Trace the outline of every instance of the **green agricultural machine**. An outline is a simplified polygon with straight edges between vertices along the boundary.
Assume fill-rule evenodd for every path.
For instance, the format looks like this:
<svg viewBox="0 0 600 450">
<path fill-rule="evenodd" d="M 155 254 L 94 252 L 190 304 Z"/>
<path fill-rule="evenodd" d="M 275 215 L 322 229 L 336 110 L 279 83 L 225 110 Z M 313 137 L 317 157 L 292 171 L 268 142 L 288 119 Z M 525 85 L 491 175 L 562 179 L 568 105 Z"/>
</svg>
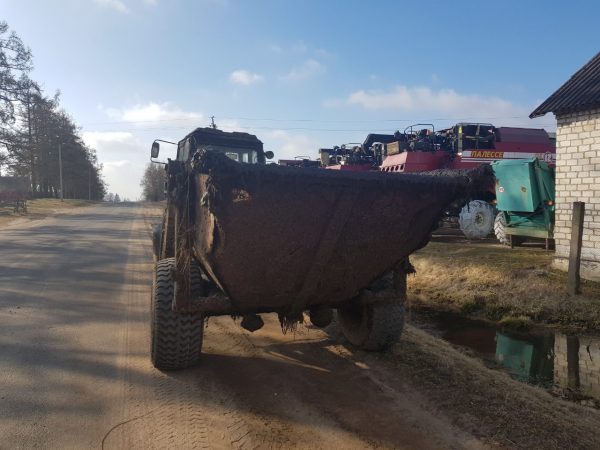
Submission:
<svg viewBox="0 0 600 450">
<path fill-rule="evenodd" d="M 555 209 L 554 203 L 555 197 L 555 170 L 536 158 L 531 159 L 509 160 L 497 161 L 491 164 L 496 178 L 496 197 L 498 213 L 495 220 L 494 229 L 496 236 L 500 242 L 512 246 L 518 245 L 528 238 L 536 238 L 545 239 L 547 249 L 553 236 Z"/>
</svg>

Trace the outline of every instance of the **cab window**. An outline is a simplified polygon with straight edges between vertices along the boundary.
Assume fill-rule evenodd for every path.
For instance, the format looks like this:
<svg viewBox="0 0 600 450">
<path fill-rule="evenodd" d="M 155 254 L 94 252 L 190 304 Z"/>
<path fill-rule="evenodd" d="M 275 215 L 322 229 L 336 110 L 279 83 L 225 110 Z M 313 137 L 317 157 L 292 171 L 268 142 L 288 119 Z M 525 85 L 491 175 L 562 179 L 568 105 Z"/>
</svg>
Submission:
<svg viewBox="0 0 600 450">
<path fill-rule="evenodd" d="M 230 152 L 225 152 L 226 156 L 230 158 L 235 161 L 239 162 L 239 155 L 238 153 Z"/>
</svg>

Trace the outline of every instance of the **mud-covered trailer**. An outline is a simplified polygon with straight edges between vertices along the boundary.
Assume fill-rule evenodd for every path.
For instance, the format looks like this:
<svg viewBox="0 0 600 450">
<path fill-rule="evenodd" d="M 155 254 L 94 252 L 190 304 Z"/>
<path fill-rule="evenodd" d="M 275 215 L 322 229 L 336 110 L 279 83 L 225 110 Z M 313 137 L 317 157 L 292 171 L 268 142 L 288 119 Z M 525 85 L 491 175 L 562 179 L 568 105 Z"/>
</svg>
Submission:
<svg viewBox="0 0 600 450">
<path fill-rule="evenodd" d="M 315 326 L 327 326 L 336 310 L 344 335 L 353 344 L 369 350 L 379 350 L 395 342 L 401 333 L 406 292 L 406 274 L 412 271 L 408 256 L 425 245 L 445 208 L 456 198 L 465 196 L 490 182 L 489 172 L 483 169 L 470 172 L 447 172 L 436 175 L 424 175 L 308 170 L 266 164 L 261 142 L 254 136 L 243 133 L 227 133 L 209 128 L 196 130 L 178 143 L 178 158 L 167 163 L 167 207 L 156 237 L 157 263 L 153 297 L 152 334 L 152 361 L 160 369 L 182 369 L 200 358 L 204 317 L 219 315 L 239 316 L 244 328 L 254 331 L 263 325 L 259 313 L 277 312 L 284 329 L 302 321 L 306 312 Z"/>
</svg>

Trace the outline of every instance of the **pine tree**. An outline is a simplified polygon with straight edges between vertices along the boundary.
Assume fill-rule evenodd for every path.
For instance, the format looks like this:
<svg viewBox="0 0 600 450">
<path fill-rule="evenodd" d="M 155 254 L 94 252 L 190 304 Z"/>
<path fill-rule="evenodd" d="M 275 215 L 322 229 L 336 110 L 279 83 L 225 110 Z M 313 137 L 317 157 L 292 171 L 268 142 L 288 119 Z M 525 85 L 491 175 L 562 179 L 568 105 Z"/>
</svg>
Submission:
<svg viewBox="0 0 600 450">
<path fill-rule="evenodd" d="M 146 168 L 140 184 L 143 190 L 142 193 L 143 199 L 147 201 L 160 201 L 164 199 L 165 184 L 166 178 L 166 173 L 163 166 L 161 164 L 149 163 Z"/>
</svg>

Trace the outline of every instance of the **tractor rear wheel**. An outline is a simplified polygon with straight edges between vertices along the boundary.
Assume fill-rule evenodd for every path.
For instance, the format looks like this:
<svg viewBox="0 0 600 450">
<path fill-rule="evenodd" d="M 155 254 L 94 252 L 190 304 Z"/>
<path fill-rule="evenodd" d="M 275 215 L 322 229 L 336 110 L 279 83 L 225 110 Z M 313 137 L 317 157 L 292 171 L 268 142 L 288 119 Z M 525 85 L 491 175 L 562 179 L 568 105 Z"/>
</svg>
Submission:
<svg viewBox="0 0 600 450">
<path fill-rule="evenodd" d="M 200 359 L 203 336 L 204 316 L 198 313 L 180 313 L 172 310 L 172 304 L 174 296 L 174 281 L 173 276 L 175 265 L 175 258 L 167 258 L 157 262 L 153 286 L 151 328 L 151 358 L 153 366 L 161 370 L 174 370 L 186 368 L 196 363 Z M 202 282 L 201 271 L 196 264 L 192 269 L 192 290 Z"/>
<path fill-rule="evenodd" d="M 488 203 L 482 200 L 473 200 L 465 205 L 461 210 L 459 216 L 459 225 L 461 230 L 468 239 L 482 239 L 488 236 L 494 228 L 495 212 L 494 207 Z"/>
<path fill-rule="evenodd" d="M 404 327 L 404 305 L 397 303 L 377 303 L 363 304 L 356 300 L 343 307 L 338 308 L 337 317 L 342 329 L 343 334 L 350 343 L 364 350 L 375 351 L 384 350 L 398 341 Z"/>
<path fill-rule="evenodd" d="M 506 221 L 505 213 L 501 211 L 496 216 L 494 223 L 494 232 L 496 237 L 501 244 L 506 245 L 510 245 L 510 242 L 506 234 L 506 230 L 505 229 L 507 224 Z"/>
</svg>

